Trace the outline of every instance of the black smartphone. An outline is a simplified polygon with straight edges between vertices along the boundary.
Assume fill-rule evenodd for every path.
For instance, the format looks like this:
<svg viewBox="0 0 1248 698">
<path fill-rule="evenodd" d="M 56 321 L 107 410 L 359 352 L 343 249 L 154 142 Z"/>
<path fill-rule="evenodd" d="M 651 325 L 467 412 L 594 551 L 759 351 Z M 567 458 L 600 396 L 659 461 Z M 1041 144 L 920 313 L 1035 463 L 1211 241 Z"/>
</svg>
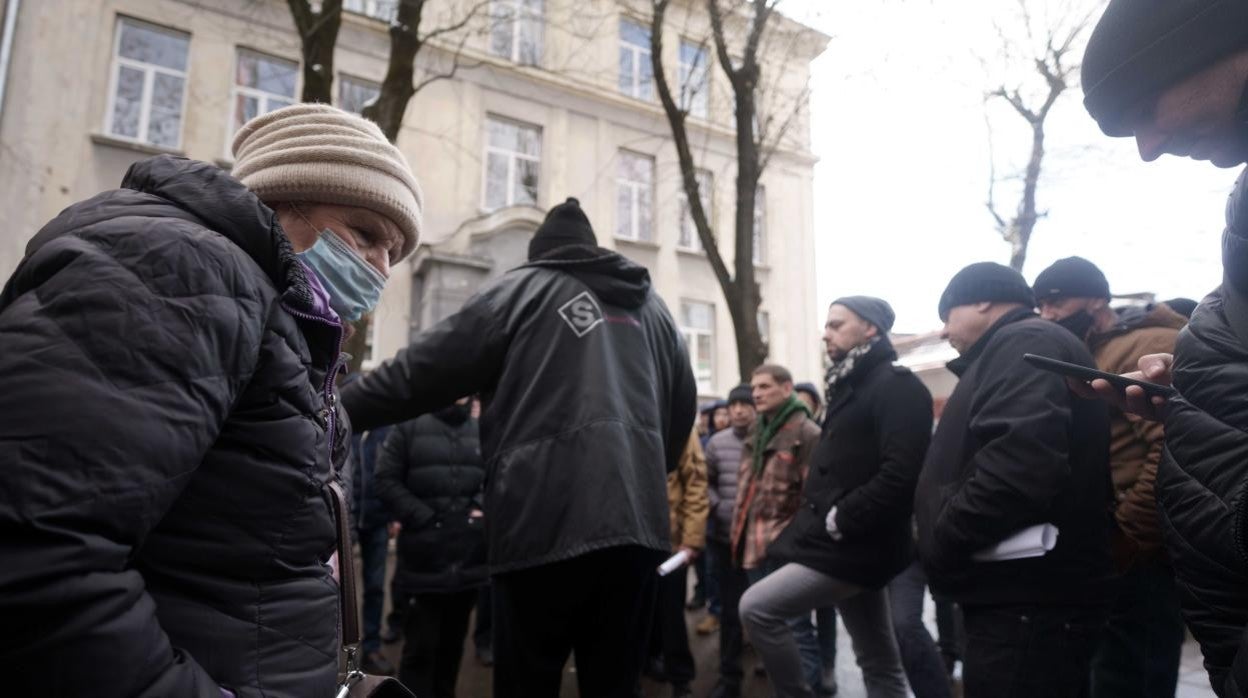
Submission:
<svg viewBox="0 0 1248 698">
<path fill-rule="evenodd" d="M 1076 364 L 1066 362 L 1043 356 L 1028 353 L 1023 355 L 1024 360 L 1038 368 L 1087 382 L 1097 379 L 1105 379 L 1120 392 L 1125 393 L 1126 387 L 1134 385 L 1143 389 L 1146 395 L 1150 397 L 1154 396 L 1169 399 L 1176 395 L 1176 391 L 1171 387 L 1149 382 L 1132 379 Z"/>
</svg>

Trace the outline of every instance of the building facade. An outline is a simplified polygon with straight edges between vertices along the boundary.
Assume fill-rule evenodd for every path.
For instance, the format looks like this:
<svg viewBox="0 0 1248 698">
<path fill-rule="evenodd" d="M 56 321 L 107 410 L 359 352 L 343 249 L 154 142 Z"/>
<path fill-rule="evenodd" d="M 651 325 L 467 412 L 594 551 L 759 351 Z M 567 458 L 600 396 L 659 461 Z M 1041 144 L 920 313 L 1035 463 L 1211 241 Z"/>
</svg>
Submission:
<svg viewBox="0 0 1248 698">
<path fill-rule="evenodd" d="M 432 82 L 412 98 L 398 142 L 424 188 L 424 243 L 410 261 L 394 270 L 373 325 L 370 361 L 391 356 L 413 336 L 453 311 L 483 284 L 525 261 L 528 240 L 549 207 L 575 196 L 590 216 L 601 243 L 645 265 L 686 336 L 703 396 L 722 395 L 739 379 L 731 321 L 722 294 L 687 215 L 674 147 L 651 76 L 648 14 L 616 0 L 496 0 L 478 5 L 467 0 L 433 0 L 424 13 L 432 28 L 480 8 L 480 17 L 456 38 L 436 40 L 418 58 L 418 78 L 458 65 L 452 77 Z M 0 276 L 9 277 L 32 234 L 67 205 L 118 185 L 129 164 L 153 154 L 173 153 L 229 167 L 232 132 L 250 117 L 299 101 L 301 85 L 300 44 L 284 0 L 0 0 L 11 57 L 0 103 L 0 199 L 9 223 L 0 234 Z M 796 97 L 790 111 L 760 126 L 785 124 L 760 185 L 754 254 L 763 303 L 759 321 L 771 346 L 771 360 L 787 365 L 802 379 L 817 379 L 821 369 L 820 327 L 815 292 L 812 157 L 805 104 Z M 676 3 L 664 37 L 668 77 L 690 112 L 689 130 L 710 215 L 720 238 L 731 239 L 735 194 L 735 147 L 729 86 L 715 65 L 707 18 L 693 4 Z M 333 66 L 335 103 L 357 112 L 374 97 L 385 73 L 394 0 L 347 0 Z M 827 44 L 828 37 L 777 16 L 777 42 L 764 76 L 779 94 L 802 95 L 812 61 Z M 728 31 L 744 21 L 732 16 Z M 731 266 L 732 249 L 721 250 Z"/>
</svg>

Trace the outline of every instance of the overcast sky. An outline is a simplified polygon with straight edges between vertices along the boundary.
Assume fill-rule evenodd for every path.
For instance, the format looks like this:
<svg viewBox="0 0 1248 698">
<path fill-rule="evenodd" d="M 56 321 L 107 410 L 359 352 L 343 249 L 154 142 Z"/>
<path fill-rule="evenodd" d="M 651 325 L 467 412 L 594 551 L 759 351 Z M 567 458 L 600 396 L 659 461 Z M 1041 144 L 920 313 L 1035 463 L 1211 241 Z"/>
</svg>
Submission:
<svg viewBox="0 0 1248 698">
<path fill-rule="evenodd" d="M 986 260 L 1008 263 L 1009 247 L 999 236 L 985 207 L 989 167 L 988 141 L 982 96 L 989 81 L 980 57 L 992 55 L 998 43 L 989 13 L 1008 9 L 1009 2 L 982 0 L 952 4 L 905 0 L 789 0 L 784 11 L 834 37 L 828 49 L 813 66 L 813 146 L 819 161 L 814 179 L 820 305 L 841 295 L 864 293 L 887 298 L 899 314 L 895 331 L 916 332 L 940 328 L 936 303 L 948 279 L 965 264 Z M 1167 156 L 1155 163 L 1140 162 L 1132 140 L 1104 138 L 1083 108 L 1081 88 L 1066 93 L 1051 114 L 1045 175 L 1040 186 L 1038 207 L 1050 213 L 1035 229 L 1024 273 L 1028 280 L 1057 258 L 1078 254 L 1102 266 L 1115 293 L 1154 291 L 1162 299 L 1180 295 L 1198 299 L 1219 284 L 1223 207 L 1237 172 Z M 994 128 L 998 155 L 1013 149 L 1022 163 L 1029 148 L 1028 133 Z M 995 123 L 1008 124 L 1019 117 L 1002 113 Z M 1018 198 L 1009 198 L 1001 207 L 1012 212 Z"/>
</svg>

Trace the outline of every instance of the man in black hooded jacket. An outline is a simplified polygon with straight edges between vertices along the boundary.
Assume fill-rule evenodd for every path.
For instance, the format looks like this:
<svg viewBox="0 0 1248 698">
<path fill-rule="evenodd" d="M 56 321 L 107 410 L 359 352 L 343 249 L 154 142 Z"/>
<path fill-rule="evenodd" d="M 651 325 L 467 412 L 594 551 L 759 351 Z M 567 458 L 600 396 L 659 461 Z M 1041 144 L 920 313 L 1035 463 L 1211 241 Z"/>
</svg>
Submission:
<svg viewBox="0 0 1248 698">
<path fill-rule="evenodd" d="M 467 302 L 461 310 L 418 337 L 395 358 L 343 391 L 343 405 L 360 430 L 408 419 L 473 392 L 484 395 L 480 428 L 487 473 L 485 501 L 487 535 L 495 601 L 495 696 L 556 696 L 568 652 L 575 651 L 581 693 L 596 696 L 630 696 L 640 673 L 657 587 L 655 569 L 670 548 L 665 474 L 677 466 L 695 418 L 696 386 L 680 334 L 661 299 L 651 290 L 648 271 L 615 253 L 598 247 L 590 224 L 575 198 L 553 208 L 529 245 L 529 263 L 511 272 Z"/>
<path fill-rule="evenodd" d="M 1243 397 L 1248 388 L 1248 214 L 1242 212 L 1248 192 L 1248 179 L 1241 175 L 1227 208 L 1222 246 L 1224 283 L 1203 300 L 1177 339 L 1174 355 L 1150 355 L 1140 359 L 1138 377 L 1173 385 L 1181 396 L 1161 406 L 1150 403 L 1137 388 L 1120 397 L 1105 380 L 1092 384 L 1105 399 L 1145 417 L 1164 420 L 1166 447 L 1158 467 L 1155 490 L 1163 541 L 1179 583 L 1184 620 L 1201 647 L 1212 688 L 1222 697 L 1248 695 L 1248 408 Z M 1082 66 L 1085 106 L 1107 136 L 1135 137 L 1141 158 L 1151 162 L 1166 153 L 1208 161 L 1219 167 L 1236 167 L 1248 160 L 1248 3 L 1243 0 L 1111 0 L 1090 38 Z"/>
</svg>

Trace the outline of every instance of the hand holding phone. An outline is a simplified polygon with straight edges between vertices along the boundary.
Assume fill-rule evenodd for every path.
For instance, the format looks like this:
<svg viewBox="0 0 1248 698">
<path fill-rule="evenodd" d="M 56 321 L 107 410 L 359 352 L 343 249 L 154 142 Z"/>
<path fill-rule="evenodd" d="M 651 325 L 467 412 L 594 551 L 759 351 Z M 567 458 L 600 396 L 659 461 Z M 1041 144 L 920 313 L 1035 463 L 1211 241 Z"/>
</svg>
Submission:
<svg viewBox="0 0 1248 698">
<path fill-rule="evenodd" d="M 1140 371 L 1119 375 L 1104 372 L 1087 367 L 1027 353 L 1023 358 L 1036 367 L 1066 376 L 1068 384 L 1075 393 L 1087 398 L 1097 398 L 1116 406 L 1124 412 L 1155 421 L 1160 420 L 1166 401 L 1178 393 L 1170 386 L 1170 366 L 1174 357 L 1168 354 L 1147 355 L 1139 360 Z"/>
</svg>

